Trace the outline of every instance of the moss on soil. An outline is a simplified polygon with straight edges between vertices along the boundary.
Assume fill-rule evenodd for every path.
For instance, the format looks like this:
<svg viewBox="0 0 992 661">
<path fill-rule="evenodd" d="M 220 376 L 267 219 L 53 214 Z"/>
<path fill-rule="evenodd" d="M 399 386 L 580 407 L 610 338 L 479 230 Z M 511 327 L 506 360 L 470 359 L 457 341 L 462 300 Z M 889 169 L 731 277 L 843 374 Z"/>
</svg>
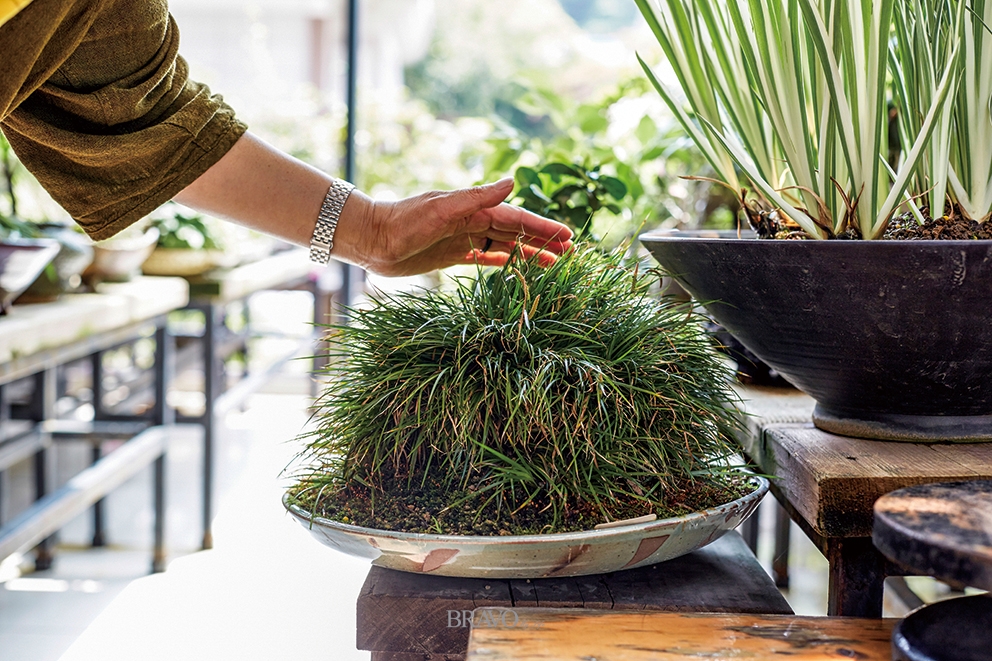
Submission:
<svg viewBox="0 0 992 661">
<path fill-rule="evenodd" d="M 325 490 L 316 504 L 316 491 L 307 491 L 304 483 L 291 489 L 290 497 L 296 504 L 319 517 L 369 528 L 415 533 L 501 536 L 589 530 L 608 519 L 593 503 L 566 503 L 562 520 L 554 521 L 553 509 L 539 499 L 513 512 L 488 501 L 488 494 L 470 490 L 445 494 L 433 484 L 411 488 L 404 480 L 383 486 L 385 491 L 372 497 L 373 491 L 365 486 L 350 486 L 330 494 Z M 684 515 L 733 501 L 753 491 L 753 482 L 743 474 L 731 474 L 720 484 L 695 483 L 682 490 L 669 490 L 652 510 L 660 519 Z M 651 514 L 644 503 L 618 497 L 618 504 L 611 506 L 609 520 L 622 520 Z"/>
</svg>

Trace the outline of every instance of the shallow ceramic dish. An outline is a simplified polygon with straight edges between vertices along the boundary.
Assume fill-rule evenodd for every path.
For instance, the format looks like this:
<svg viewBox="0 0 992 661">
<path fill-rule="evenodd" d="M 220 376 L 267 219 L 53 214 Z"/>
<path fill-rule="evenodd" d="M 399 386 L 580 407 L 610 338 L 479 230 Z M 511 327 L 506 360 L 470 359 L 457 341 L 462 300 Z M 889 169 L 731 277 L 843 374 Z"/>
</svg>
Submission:
<svg viewBox="0 0 992 661">
<path fill-rule="evenodd" d="M 321 543 L 348 554 L 372 559 L 374 565 L 401 571 L 448 576 L 506 579 L 576 576 L 604 573 L 662 562 L 685 554 L 709 544 L 744 521 L 755 509 L 768 489 L 767 479 L 755 477 L 756 490 L 739 499 L 713 508 L 683 516 L 609 529 L 554 534 L 519 536 L 466 536 L 406 533 L 371 529 L 311 516 L 304 510 L 283 500 L 288 510 Z"/>
</svg>

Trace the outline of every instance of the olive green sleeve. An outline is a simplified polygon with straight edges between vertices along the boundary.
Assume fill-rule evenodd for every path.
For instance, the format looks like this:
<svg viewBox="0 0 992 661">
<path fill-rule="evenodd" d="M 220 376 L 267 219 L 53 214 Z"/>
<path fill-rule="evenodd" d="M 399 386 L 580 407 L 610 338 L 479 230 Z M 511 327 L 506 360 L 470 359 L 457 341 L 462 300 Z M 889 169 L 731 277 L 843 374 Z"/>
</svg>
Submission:
<svg viewBox="0 0 992 661">
<path fill-rule="evenodd" d="M 49 41 L 45 50 L 65 48 L 65 57 L 55 71 L 27 95 L 3 120 L 3 130 L 19 158 L 59 204 L 63 206 L 90 236 L 99 240 L 116 234 L 180 192 L 223 156 L 247 129 L 222 100 L 205 86 L 189 80 L 187 63 L 179 56 L 179 32 L 163 0 L 106 0 L 92 3 L 92 24 L 74 44 L 60 44 L 56 38 Z M 22 14 L 51 3 L 35 0 Z"/>
</svg>

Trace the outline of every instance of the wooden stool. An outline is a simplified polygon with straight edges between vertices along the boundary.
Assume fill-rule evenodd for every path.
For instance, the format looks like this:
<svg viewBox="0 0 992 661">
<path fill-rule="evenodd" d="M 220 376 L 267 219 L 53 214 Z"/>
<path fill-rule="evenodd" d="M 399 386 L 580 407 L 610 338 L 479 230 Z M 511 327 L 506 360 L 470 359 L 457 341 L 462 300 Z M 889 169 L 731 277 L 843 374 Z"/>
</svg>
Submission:
<svg viewBox="0 0 992 661">
<path fill-rule="evenodd" d="M 992 591 L 992 480 L 974 480 L 962 482 L 921 485 L 900 489 L 881 497 L 875 504 L 873 539 L 876 546 L 885 556 L 906 570 Z M 973 661 L 989 659 L 992 646 L 992 597 L 984 595 L 958 598 L 927 606 L 908 616 L 896 630 L 893 642 L 893 659 L 904 661 L 936 660 Z"/>
<path fill-rule="evenodd" d="M 791 609 L 739 535 L 733 531 L 707 547 L 667 562 L 642 568 L 594 576 L 529 580 L 465 579 L 413 574 L 372 567 L 357 603 L 357 648 L 372 651 L 372 661 L 421 661 L 431 659 L 450 661 L 464 658 L 474 608 L 488 606 L 515 609 L 519 607 L 587 608 L 592 609 L 791 614 Z"/>
<path fill-rule="evenodd" d="M 729 660 L 772 661 L 787 658 L 791 661 L 824 661 L 831 660 L 889 661 L 890 657 L 890 636 L 896 620 L 741 614 L 702 614 L 598 611 L 566 612 L 560 610 L 523 608 L 513 610 L 513 618 L 500 609 L 480 609 L 476 611 L 466 661 L 534 661 L 552 659 L 607 659 L 627 661 Z"/>
</svg>

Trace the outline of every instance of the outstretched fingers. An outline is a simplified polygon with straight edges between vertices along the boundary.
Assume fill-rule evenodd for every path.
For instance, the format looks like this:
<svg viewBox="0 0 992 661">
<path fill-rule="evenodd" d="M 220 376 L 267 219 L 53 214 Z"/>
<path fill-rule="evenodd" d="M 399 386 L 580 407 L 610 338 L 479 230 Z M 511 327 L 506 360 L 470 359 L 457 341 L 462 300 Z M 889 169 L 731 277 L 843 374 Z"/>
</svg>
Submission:
<svg viewBox="0 0 992 661">
<path fill-rule="evenodd" d="M 509 196 L 513 189 L 513 178 L 505 178 L 494 183 L 447 192 L 439 195 L 432 200 L 440 217 L 449 219 L 462 218 L 468 218 L 484 210 L 500 205 Z"/>
<path fill-rule="evenodd" d="M 535 259 L 540 266 L 549 266 L 554 263 L 557 258 L 557 254 L 541 248 L 513 241 L 492 241 L 484 251 L 481 247 L 473 248 L 464 258 L 464 263 L 486 266 L 501 266 L 507 263 L 516 248 L 520 255 L 525 259 Z"/>
<path fill-rule="evenodd" d="M 572 246 L 573 233 L 566 225 L 538 215 L 521 208 L 504 203 L 494 207 L 480 211 L 477 215 L 484 217 L 493 233 L 501 237 L 511 234 L 519 239 L 525 245 L 543 249 L 560 255 Z"/>
</svg>

